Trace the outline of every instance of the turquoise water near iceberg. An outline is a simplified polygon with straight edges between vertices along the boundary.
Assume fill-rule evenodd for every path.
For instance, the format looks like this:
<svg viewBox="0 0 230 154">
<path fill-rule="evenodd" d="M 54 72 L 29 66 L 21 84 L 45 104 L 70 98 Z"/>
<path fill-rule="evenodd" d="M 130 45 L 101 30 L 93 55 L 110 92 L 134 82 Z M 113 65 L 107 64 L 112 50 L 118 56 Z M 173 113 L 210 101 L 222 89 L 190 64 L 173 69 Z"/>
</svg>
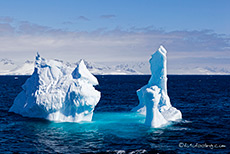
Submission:
<svg viewBox="0 0 230 154">
<path fill-rule="evenodd" d="M 102 97 L 95 110 L 92 122 L 70 123 L 63 123 L 51 122 L 46 120 L 33 118 L 27 118 L 13 113 L 9 113 L 8 111 L 15 97 L 21 90 L 21 86 L 29 76 L 20 76 L 16 79 L 15 76 L 0 76 L 0 153 L 226 153 L 230 152 L 229 146 L 230 140 L 230 76 L 168 76 L 168 91 L 172 104 L 182 112 L 183 116 L 183 120 L 179 122 L 175 122 L 163 128 L 155 129 L 144 126 L 144 116 L 129 111 L 138 104 L 136 90 L 146 84 L 150 76 L 97 76 L 100 85 L 95 88 L 102 92 Z M 194 145 L 186 148 L 185 144 L 191 144 Z M 209 147 L 198 147 L 204 145 L 205 144 Z M 217 145 L 218 147 L 213 147 L 210 145 Z M 194 147 L 197 142 L 197 147 Z"/>
</svg>

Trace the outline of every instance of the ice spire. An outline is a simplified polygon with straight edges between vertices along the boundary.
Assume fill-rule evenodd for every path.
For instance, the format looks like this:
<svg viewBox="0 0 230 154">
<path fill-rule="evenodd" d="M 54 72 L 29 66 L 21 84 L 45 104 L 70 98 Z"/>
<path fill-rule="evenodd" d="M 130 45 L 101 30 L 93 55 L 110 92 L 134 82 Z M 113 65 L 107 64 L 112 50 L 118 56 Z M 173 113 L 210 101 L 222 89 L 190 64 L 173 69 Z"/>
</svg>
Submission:
<svg viewBox="0 0 230 154">
<path fill-rule="evenodd" d="M 86 80 L 92 84 L 94 85 L 98 85 L 98 83 L 97 78 L 92 75 L 87 68 L 85 64 L 83 59 L 81 59 L 79 63 L 75 69 L 72 73 L 73 78 L 77 78 L 75 79 L 81 78 Z"/>
<path fill-rule="evenodd" d="M 146 114 L 146 110 L 151 111 L 153 117 L 149 120 L 150 115 L 149 114 L 150 112 L 147 112 L 146 119 L 146 123 L 147 125 L 151 125 L 153 127 L 158 127 L 166 123 L 164 122 L 166 121 L 174 121 L 182 118 L 182 115 L 180 111 L 173 107 L 172 107 L 167 91 L 167 56 L 166 58 L 167 51 L 163 46 L 159 46 L 161 47 L 154 53 L 149 61 L 150 65 L 151 73 L 151 77 L 147 85 L 143 86 L 141 89 L 137 90 L 137 93 L 139 101 L 139 105 L 136 107 L 132 109 L 132 111 L 136 111 L 142 113 L 142 114 Z M 159 94 L 150 89 L 152 88 L 150 87 L 155 87 L 155 89 L 159 88 L 160 89 Z M 153 104 L 158 106 L 156 110 L 156 108 L 148 108 L 149 104 Z M 149 93 L 153 92 L 151 98 Z M 155 100 L 157 99 L 155 98 L 159 96 L 159 100 Z M 162 116 L 165 119 L 165 120 L 162 120 Z"/>
</svg>

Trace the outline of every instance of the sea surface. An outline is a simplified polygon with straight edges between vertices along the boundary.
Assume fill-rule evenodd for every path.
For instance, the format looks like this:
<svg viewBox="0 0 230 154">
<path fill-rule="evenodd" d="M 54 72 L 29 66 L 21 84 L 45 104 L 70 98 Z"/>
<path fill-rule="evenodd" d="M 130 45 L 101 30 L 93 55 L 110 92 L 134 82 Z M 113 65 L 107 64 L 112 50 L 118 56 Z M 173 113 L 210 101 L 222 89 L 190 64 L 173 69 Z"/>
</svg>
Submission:
<svg viewBox="0 0 230 154">
<path fill-rule="evenodd" d="M 53 122 L 41 119 L 27 118 L 13 113 L 9 113 L 8 111 L 18 93 L 22 90 L 21 86 L 29 76 L 0 76 L 0 153 L 83 153 L 173 153 L 230 153 L 230 76 L 200 76 L 196 75 L 192 76 L 172 75 L 168 75 L 168 92 L 172 105 L 182 112 L 183 118 L 181 121 L 175 122 L 163 128 L 155 129 L 144 126 L 145 117 L 129 111 L 138 104 L 138 99 L 136 95 L 136 90 L 140 88 L 148 82 L 150 76 L 146 75 L 130 76 L 120 75 L 111 76 L 108 75 L 104 76 L 96 76 L 101 84 L 95 88 L 101 91 L 102 97 L 95 109 L 92 122 L 70 123 L 61 123 Z"/>
</svg>

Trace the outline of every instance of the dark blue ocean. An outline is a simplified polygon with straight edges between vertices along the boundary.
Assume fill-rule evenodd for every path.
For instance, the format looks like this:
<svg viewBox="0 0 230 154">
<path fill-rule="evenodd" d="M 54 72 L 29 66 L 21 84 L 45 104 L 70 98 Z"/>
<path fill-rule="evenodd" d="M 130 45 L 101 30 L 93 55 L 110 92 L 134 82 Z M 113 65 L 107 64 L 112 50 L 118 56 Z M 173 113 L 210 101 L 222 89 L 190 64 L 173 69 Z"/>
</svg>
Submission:
<svg viewBox="0 0 230 154">
<path fill-rule="evenodd" d="M 166 127 L 158 129 L 149 128 L 144 125 L 144 117 L 139 114 L 128 112 L 139 103 L 136 94 L 136 90 L 146 84 L 151 76 L 125 76 L 96 76 L 101 84 L 95 88 L 101 91 L 102 97 L 95 109 L 92 122 L 72 123 L 58 123 L 40 119 L 26 118 L 8 111 L 18 93 L 22 90 L 21 86 L 29 76 L 0 76 L 0 153 L 173 153 L 230 153 L 230 76 L 179 76 L 168 75 L 168 91 L 172 105 L 182 111 L 183 119 L 179 122 L 175 122 Z"/>
</svg>

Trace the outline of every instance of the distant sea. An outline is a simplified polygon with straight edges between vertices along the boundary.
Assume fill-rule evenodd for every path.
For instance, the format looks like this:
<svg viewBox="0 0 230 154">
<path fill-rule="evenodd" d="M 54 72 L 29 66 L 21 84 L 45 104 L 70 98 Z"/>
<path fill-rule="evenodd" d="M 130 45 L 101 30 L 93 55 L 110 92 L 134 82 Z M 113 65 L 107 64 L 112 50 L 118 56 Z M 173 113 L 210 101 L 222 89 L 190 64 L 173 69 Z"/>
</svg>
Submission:
<svg viewBox="0 0 230 154">
<path fill-rule="evenodd" d="M 51 122 L 43 119 L 27 118 L 13 113 L 9 113 L 8 111 L 18 93 L 22 90 L 21 86 L 29 76 L 0 76 L 0 153 L 98 153 L 193 153 L 219 153 L 221 154 L 230 152 L 230 76 L 204 76 L 192 75 L 188 76 L 178 75 L 168 75 L 168 92 L 172 105 L 181 111 L 183 116 L 183 120 L 171 124 L 163 128 L 155 129 L 146 127 L 144 124 L 145 117 L 129 111 L 139 103 L 136 94 L 136 90 L 140 88 L 148 82 L 150 76 L 146 75 L 120 75 L 95 76 L 98 78 L 100 85 L 95 88 L 101 91 L 102 97 L 95 109 L 92 122 L 70 123 L 63 123 Z"/>
</svg>

